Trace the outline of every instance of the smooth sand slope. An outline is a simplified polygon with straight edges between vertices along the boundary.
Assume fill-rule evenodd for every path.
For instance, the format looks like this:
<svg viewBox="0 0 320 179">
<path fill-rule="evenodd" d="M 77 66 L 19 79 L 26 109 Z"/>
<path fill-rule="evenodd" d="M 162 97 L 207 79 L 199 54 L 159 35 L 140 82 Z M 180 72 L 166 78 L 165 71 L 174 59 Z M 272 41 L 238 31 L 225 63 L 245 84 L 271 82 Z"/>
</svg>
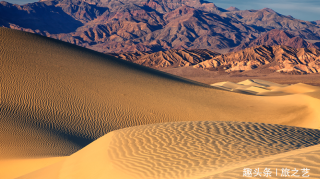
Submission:
<svg viewBox="0 0 320 179">
<path fill-rule="evenodd" d="M 66 156 L 70 155 L 96 139 L 111 131 L 128 127 L 149 124 L 179 121 L 239 121 L 289 125 L 312 128 L 320 128 L 319 111 L 320 101 L 315 91 L 313 95 L 297 94 L 282 96 L 263 96 L 247 95 L 214 89 L 213 87 L 202 85 L 134 64 L 83 48 L 66 43 L 32 34 L 4 28 L 0 28 L 0 83 L 1 87 L 0 118 L 0 160 L 36 159 Z M 0 169 L 0 178 L 7 176 L 9 170 Z M 11 173 L 12 177 L 18 175 Z M 16 171 L 21 170 L 17 166 Z"/>
<path fill-rule="evenodd" d="M 50 165 L 60 161 L 64 159 L 66 157 L 51 157 L 47 158 L 38 158 L 18 159 L 1 159 L 0 162 L 0 171 L 1 179 L 9 179 L 24 175 L 30 172 L 30 171 L 34 171 Z"/>
<path fill-rule="evenodd" d="M 102 179 L 106 178 L 123 179 L 177 179 L 224 178 L 223 174 L 231 174 L 236 178 L 242 178 L 243 173 L 242 170 L 233 170 L 232 167 L 237 168 L 246 164 L 246 167 L 281 167 L 294 168 L 308 167 L 310 171 L 309 175 L 313 177 L 319 176 L 319 172 L 320 158 L 320 130 L 256 123 L 228 122 L 219 122 L 206 121 L 202 122 L 179 122 L 138 126 L 114 131 L 100 138 L 81 150 L 62 161 L 46 168 L 42 169 L 21 177 L 21 179 L 76 179 L 89 178 Z M 311 150 L 308 146 L 317 145 L 317 147 Z M 291 161 L 290 163 L 284 163 L 286 158 Z M 268 161 L 256 164 L 255 161 L 264 161 Z M 218 173 L 218 177 L 212 175 Z M 304 148 L 301 150 L 295 150 L 300 148 Z M 289 154 L 284 152 L 292 152 Z"/>
</svg>

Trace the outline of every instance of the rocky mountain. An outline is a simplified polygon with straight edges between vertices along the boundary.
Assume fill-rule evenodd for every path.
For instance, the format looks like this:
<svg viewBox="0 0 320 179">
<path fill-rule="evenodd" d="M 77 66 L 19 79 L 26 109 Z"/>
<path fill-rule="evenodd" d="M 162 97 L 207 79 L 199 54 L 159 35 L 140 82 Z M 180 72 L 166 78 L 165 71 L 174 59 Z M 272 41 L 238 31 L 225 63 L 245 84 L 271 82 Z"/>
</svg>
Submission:
<svg viewBox="0 0 320 179">
<path fill-rule="evenodd" d="M 293 18 L 292 16 L 286 16 L 278 13 L 273 10 L 268 8 L 263 8 L 265 9 L 255 10 L 229 11 L 220 13 L 221 16 L 224 17 L 234 18 L 240 21 L 244 24 L 254 27 L 262 31 L 268 31 L 274 29 L 284 30 L 295 36 L 300 37 L 304 39 L 316 40 L 320 39 L 320 29 L 318 25 L 314 23 Z"/>
<path fill-rule="evenodd" d="M 172 49 L 172 50 L 156 52 L 152 53 L 142 52 L 130 52 L 119 54 L 110 54 L 112 55 L 122 59 L 136 63 L 145 66 L 153 68 L 176 67 L 192 66 L 220 55 L 219 53 L 208 50 L 200 50 L 202 49 L 194 50 L 180 50 Z"/>
<path fill-rule="evenodd" d="M 241 44 L 235 48 L 234 47 L 233 51 L 237 51 L 242 50 L 246 48 L 251 47 L 262 45 L 272 46 L 279 45 L 283 45 L 295 48 L 320 48 L 312 43 L 308 42 L 303 39 L 299 37 L 296 37 L 289 33 L 283 30 L 274 29 L 265 33 L 261 36 L 249 42 L 246 42 Z"/>
<path fill-rule="evenodd" d="M 172 49 L 206 49 L 216 51 L 233 48 L 239 45 L 253 40 L 259 37 L 265 32 L 275 29 L 285 30 L 292 35 L 307 39 L 315 40 L 320 39 L 320 26 L 314 23 L 298 20 L 288 16 L 284 16 L 269 9 L 242 11 L 235 8 L 223 9 L 216 6 L 212 3 L 201 0 L 54 0 L 42 1 L 23 5 L 10 4 L 4 1 L 0 2 L 0 26 L 36 33 L 68 42 L 102 52 L 113 53 L 141 51 L 148 52 L 166 51 Z"/>
<path fill-rule="evenodd" d="M 194 66 L 194 68 L 199 68 L 214 71 L 222 70 L 228 73 L 236 71 L 245 71 L 254 70 L 265 71 L 269 73 L 276 72 L 294 74 L 300 74 L 319 73 L 320 69 L 320 50 L 313 48 L 312 49 L 302 48 L 298 49 L 286 46 L 267 46 L 263 45 L 244 49 L 240 51 L 230 53 L 223 55 L 217 56 L 212 59 L 202 62 Z"/>
<path fill-rule="evenodd" d="M 235 52 L 231 52 L 226 54 L 220 54 L 216 52 L 208 50 L 170 50 L 151 53 L 152 52 L 129 52 L 118 54 L 109 54 L 119 58 L 148 67 L 162 69 L 160 68 L 173 67 L 182 67 L 193 66 L 191 67 L 212 71 L 217 71 L 225 73 L 240 72 L 255 70 L 264 73 L 273 73 L 275 72 L 291 74 L 301 74 L 320 73 L 320 50 L 315 48 L 293 48 L 288 46 L 280 45 L 273 46 L 259 45 Z"/>
<path fill-rule="evenodd" d="M 237 11 L 241 10 L 235 7 L 232 6 L 226 9 L 228 11 Z"/>
</svg>

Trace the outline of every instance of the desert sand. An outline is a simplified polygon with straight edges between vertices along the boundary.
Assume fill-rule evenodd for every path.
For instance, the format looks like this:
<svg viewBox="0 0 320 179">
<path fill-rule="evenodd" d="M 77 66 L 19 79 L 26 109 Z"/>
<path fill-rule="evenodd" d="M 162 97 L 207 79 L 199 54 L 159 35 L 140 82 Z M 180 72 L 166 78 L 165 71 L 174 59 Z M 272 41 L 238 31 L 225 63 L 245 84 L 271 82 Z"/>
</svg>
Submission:
<svg viewBox="0 0 320 179">
<path fill-rule="evenodd" d="M 299 149 L 283 153 L 264 158 L 262 159 L 252 160 L 239 165 L 235 168 L 230 167 L 224 170 L 219 171 L 214 174 L 207 176 L 201 179 L 223 178 L 234 179 L 239 178 L 239 174 L 241 173 L 243 177 L 243 172 L 244 168 L 249 168 L 253 171 L 260 168 L 261 176 L 264 177 L 263 171 L 267 168 L 272 172 L 270 178 L 282 178 L 286 176 L 282 172 L 282 168 L 291 169 L 288 177 L 297 178 L 309 178 L 316 179 L 320 178 L 320 167 L 319 169 L 320 161 L 320 145 L 314 145 L 316 146 L 308 147 L 303 149 Z M 301 169 L 309 169 L 309 173 L 303 173 Z M 295 174 L 296 171 L 291 170 L 300 170 Z M 296 176 L 290 176 L 294 174 Z M 257 178 L 260 176 L 256 176 Z"/>
<path fill-rule="evenodd" d="M 239 149 L 228 148 L 238 144 L 236 141 L 229 143 L 223 140 L 212 143 L 210 155 L 221 158 L 223 165 L 261 158 L 318 144 L 318 130 L 320 126 L 320 113 L 318 109 L 320 98 L 318 88 L 298 84 L 299 90 L 292 89 L 287 86 L 277 85 L 285 95 L 272 95 L 262 96 L 243 92 L 237 93 L 224 90 L 217 87 L 189 80 L 128 62 L 100 53 L 56 40 L 24 32 L 4 28 L 0 28 L 0 79 L 1 83 L 0 122 L 0 165 L 8 164 L 6 168 L 0 168 L 0 178 L 16 178 L 42 177 L 44 173 L 51 173 L 50 178 L 69 178 L 80 175 L 84 178 L 93 177 L 92 172 L 107 167 L 114 175 L 151 177 L 170 178 L 161 166 L 154 163 L 135 163 L 132 168 L 128 165 L 122 166 L 119 158 L 112 159 L 113 154 L 105 153 L 102 149 L 119 152 L 113 156 L 128 155 L 119 147 L 111 150 L 109 143 L 127 139 L 126 135 L 122 138 L 113 136 L 122 135 L 122 131 L 134 132 L 139 129 L 148 130 L 156 126 L 169 125 L 173 123 L 161 124 L 168 122 L 191 121 L 184 123 L 174 123 L 192 127 L 199 121 L 208 121 L 208 128 L 214 128 L 214 121 L 225 121 L 215 130 L 226 130 L 225 125 L 236 126 L 229 130 L 245 129 L 247 123 L 254 126 L 252 132 L 246 132 L 237 138 L 238 132 L 230 135 L 244 146 L 246 139 L 251 140 L 253 132 L 267 125 L 267 130 L 286 128 L 294 131 L 299 129 L 301 135 L 312 133 L 311 138 L 287 138 L 286 144 L 270 149 L 265 145 L 253 156 L 244 153 L 239 159 L 235 155 Z M 196 167 L 210 159 L 198 160 L 195 153 L 192 159 L 180 157 L 186 170 L 179 168 L 172 173 L 172 177 L 206 177 L 210 169 L 216 169 L 214 163 L 204 165 L 205 172 Z M 174 136 L 167 136 L 161 129 L 149 133 L 153 138 L 143 137 L 139 140 L 156 146 L 169 145 Z M 145 152 L 149 152 L 145 157 L 167 157 L 160 152 L 142 148 L 136 143 L 132 149 L 139 153 L 138 158 Z M 186 149 L 195 150 L 192 146 L 198 146 L 196 142 L 207 141 L 202 139 L 206 134 L 202 136 L 193 136 L 191 143 L 178 150 Z M 106 159 L 103 163 L 87 163 L 95 158 Z M 209 133 L 211 139 L 219 137 L 220 133 Z M 173 125 L 172 131 L 180 131 L 179 126 Z M 171 162 L 175 159 L 173 153 L 168 156 Z M 258 138 L 262 143 L 272 139 Z M 287 136 L 283 134 L 281 138 L 275 139 L 276 143 Z M 102 172 L 95 175 L 103 177 L 107 174 Z M 62 159 L 57 157 L 66 157 L 56 164 L 48 165 Z M 82 167 L 90 167 L 87 174 Z M 294 146 L 292 140 L 301 141 Z M 167 142 L 159 143 L 157 137 Z M 280 127 L 276 124 L 287 125 L 287 127 Z M 160 167 L 158 172 L 152 168 Z M 150 168 L 145 170 L 139 166 Z M 40 164 L 39 160 L 47 161 Z M 249 144 L 247 150 L 252 150 Z M 182 173 L 178 176 L 175 172 Z M 173 140 L 180 142 L 178 138 Z M 224 146 L 221 150 L 218 146 Z"/>
<path fill-rule="evenodd" d="M 263 80 L 255 79 L 249 79 L 251 80 L 247 80 L 236 83 L 232 82 L 222 82 L 211 84 L 211 86 L 217 87 L 225 90 L 230 91 L 242 93 L 246 93 L 254 95 L 267 96 L 283 95 L 294 94 L 306 94 L 314 92 L 320 92 L 320 87 L 313 86 L 301 83 L 290 85 L 279 84 Z"/>
<path fill-rule="evenodd" d="M 19 178 L 24 179 L 54 179 L 58 178 L 65 179 L 94 178 L 101 179 L 105 178 L 130 179 L 158 179 L 169 178 L 173 179 L 222 178 L 230 172 L 236 178 L 242 178 L 243 172 L 243 167 L 238 171 L 238 166 L 252 167 L 292 167 L 298 168 L 305 167 L 309 167 L 311 177 L 319 176 L 319 168 L 320 148 L 320 130 L 265 124 L 233 122 L 216 122 L 206 121 L 204 122 L 181 122 L 149 125 L 132 127 L 111 132 L 95 141 L 86 147 L 62 161 L 46 168 L 34 172 Z M 308 146 L 317 145 L 314 152 L 309 150 Z M 285 163 L 284 158 L 294 162 Z M 297 152 L 296 149 L 307 147 L 303 150 Z M 267 160 L 258 164 L 253 162 Z M 234 171 L 232 167 L 236 168 Z"/>
<path fill-rule="evenodd" d="M 51 157 L 47 158 L 39 158 L 19 159 L 4 159 L 0 160 L 1 176 L 1 178 L 13 178 L 27 174 L 31 171 L 34 171 L 58 162 L 65 158 L 66 157 Z"/>
</svg>

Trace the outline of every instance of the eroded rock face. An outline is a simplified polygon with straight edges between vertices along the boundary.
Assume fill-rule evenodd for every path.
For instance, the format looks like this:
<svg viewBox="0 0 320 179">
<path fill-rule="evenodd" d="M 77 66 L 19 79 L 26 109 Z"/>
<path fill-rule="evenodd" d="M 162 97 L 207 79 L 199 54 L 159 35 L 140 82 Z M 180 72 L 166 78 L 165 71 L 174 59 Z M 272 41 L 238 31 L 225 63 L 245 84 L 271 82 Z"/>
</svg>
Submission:
<svg viewBox="0 0 320 179">
<path fill-rule="evenodd" d="M 225 72 L 239 71 L 258 70 L 261 68 L 267 68 L 273 70 L 274 72 L 278 72 L 296 74 L 319 73 L 320 69 L 320 50 L 312 48 L 310 49 L 302 48 L 296 49 L 291 47 L 285 46 L 266 46 L 262 46 L 252 47 L 247 49 L 218 56 L 200 63 L 194 66 L 194 68 L 199 68 L 211 70 L 223 68 Z"/>
<path fill-rule="evenodd" d="M 155 53 L 139 52 L 116 54 L 110 54 L 119 58 L 136 63 L 142 65 L 153 68 L 175 67 L 179 67 L 192 66 L 197 64 L 206 60 L 207 60 L 211 59 L 221 54 L 216 52 L 208 50 L 176 50 L 172 49 L 172 50 L 156 52 Z"/>
<path fill-rule="evenodd" d="M 287 32 L 282 30 L 274 29 L 264 34 L 260 37 L 252 41 L 245 43 L 240 44 L 240 45 L 233 49 L 234 52 L 245 49 L 245 48 L 257 46 L 262 45 L 274 46 L 277 45 L 283 45 L 295 48 L 319 48 L 319 47 L 311 43 L 306 41 L 300 37 L 296 37 L 291 34 Z"/>
<path fill-rule="evenodd" d="M 5 2 L 0 2 L 0 26 L 31 32 L 65 41 L 102 52 L 113 53 L 118 53 L 138 51 L 163 51 L 173 49 L 205 49 L 214 50 L 234 48 L 239 45 L 253 40 L 261 36 L 261 34 L 272 29 L 281 29 L 286 30 L 294 36 L 310 39 L 320 39 L 320 27 L 314 23 L 298 20 L 291 17 L 279 14 L 270 9 L 243 11 L 233 8 L 226 10 L 220 8 L 211 3 L 200 0 L 100 0 L 48 0 L 27 4 L 22 6 Z"/>
<path fill-rule="evenodd" d="M 235 52 L 231 52 L 226 54 L 220 54 L 216 52 L 208 50 L 173 50 L 163 51 L 151 53 L 152 52 L 131 52 L 115 54 L 115 53 L 110 55 L 145 66 L 153 68 L 180 67 L 192 66 L 195 68 L 199 68 L 212 71 L 223 71 L 229 73 L 237 71 L 244 72 L 242 71 L 256 70 L 256 71 L 268 69 L 269 73 L 277 72 L 281 73 L 298 74 L 319 73 L 320 69 L 320 50 L 313 48 L 308 49 L 306 48 L 300 48 L 298 49 L 286 46 L 268 46 L 262 45 L 249 48 Z"/>
</svg>

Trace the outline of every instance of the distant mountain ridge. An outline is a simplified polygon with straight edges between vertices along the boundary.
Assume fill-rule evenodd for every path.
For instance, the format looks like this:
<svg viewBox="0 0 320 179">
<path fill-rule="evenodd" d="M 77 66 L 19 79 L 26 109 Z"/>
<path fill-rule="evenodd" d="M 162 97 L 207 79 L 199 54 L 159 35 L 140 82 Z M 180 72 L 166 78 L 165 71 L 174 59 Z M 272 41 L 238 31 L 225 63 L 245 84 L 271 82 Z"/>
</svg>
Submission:
<svg viewBox="0 0 320 179">
<path fill-rule="evenodd" d="M 250 42 L 258 38 L 264 33 L 273 29 L 277 29 L 284 30 L 293 35 L 304 39 L 315 40 L 320 40 L 320 27 L 315 23 L 299 20 L 279 14 L 270 9 L 252 10 L 247 10 L 243 11 L 233 8 L 225 10 L 216 6 L 212 3 L 200 0 L 195 0 L 191 1 L 185 0 L 110 0 L 106 1 L 96 0 L 50 0 L 26 4 L 22 6 L 5 2 L 0 2 L 0 26 L 31 32 L 58 39 L 92 49 L 100 52 L 111 53 L 119 53 L 139 51 L 148 52 L 166 51 L 172 49 L 206 49 L 215 51 L 224 50 L 237 47 L 241 44 Z"/>
<path fill-rule="evenodd" d="M 222 54 L 207 50 L 171 50 L 151 53 L 141 52 L 130 52 L 119 54 L 111 54 L 117 57 L 129 61 L 145 66 L 153 68 L 178 67 L 184 67 L 191 66 L 194 68 L 198 68 L 213 71 L 218 71 L 226 73 L 239 72 L 254 70 L 263 73 L 276 73 L 274 72 L 290 74 L 303 74 L 320 73 L 320 50 L 313 48 L 298 48 L 298 49 L 282 45 L 272 46 L 261 45 L 244 49 L 239 51 Z"/>
<path fill-rule="evenodd" d="M 283 30 L 273 29 L 254 40 L 244 43 L 241 44 L 232 50 L 235 52 L 246 48 L 258 46 L 263 45 L 272 46 L 279 45 L 283 45 L 295 48 L 315 48 L 319 49 L 319 47 L 311 43 L 306 41 L 300 37 L 296 37 L 289 33 Z"/>
<path fill-rule="evenodd" d="M 130 53 L 130 52 L 119 54 L 110 54 L 112 55 L 125 60 L 145 66 L 153 68 L 179 67 L 192 66 L 220 55 L 220 53 L 215 52 L 208 50 L 204 50 L 200 49 L 196 50 L 178 50 L 172 49 L 172 50 L 156 52 L 155 53 L 137 52 Z"/>
<path fill-rule="evenodd" d="M 269 31 L 273 29 L 284 30 L 295 36 L 300 37 L 304 39 L 310 39 L 314 40 L 319 39 L 320 28 L 317 24 L 307 21 L 296 19 L 291 16 L 282 15 L 269 8 L 265 8 L 260 10 L 252 10 L 232 11 L 219 14 L 224 17 L 234 18 L 247 25 L 255 27 L 264 31 Z"/>
<path fill-rule="evenodd" d="M 202 62 L 194 66 L 194 68 L 200 68 L 210 70 L 217 70 L 223 68 L 225 72 L 229 73 L 235 71 L 246 71 L 253 70 L 264 71 L 268 73 L 278 72 L 280 73 L 299 74 L 303 74 L 320 73 L 320 49 L 310 48 L 312 49 L 302 48 L 298 49 L 286 46 L 279 45 L 277 46 L 270 46 L 260 45 L 262 46 L 257 46 L 215 57 L 215 58 Z"/>
</svg>

